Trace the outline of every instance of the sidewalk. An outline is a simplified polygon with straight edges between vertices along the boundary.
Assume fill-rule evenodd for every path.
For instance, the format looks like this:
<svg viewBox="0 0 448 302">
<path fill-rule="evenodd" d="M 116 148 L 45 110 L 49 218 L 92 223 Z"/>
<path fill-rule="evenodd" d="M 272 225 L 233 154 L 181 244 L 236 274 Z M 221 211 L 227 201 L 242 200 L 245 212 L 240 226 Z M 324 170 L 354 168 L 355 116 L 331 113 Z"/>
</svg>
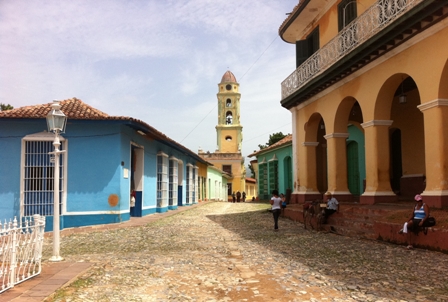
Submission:
<svg viewBox="0 0 448 302">
<path fill-rule="evenodd" d="M 0 295 L 0 302 L 38 302 L 43 301 L 50 296 L 60 288 L 64 287 L 75 281 L 77 277 L 85 272 L 91 267 L 92 263 L 82 262 L 69 262 L 65 261 L 57 262 L 49 262 L 48 259 L 43 259 L 42 270 L 38 276 L 23 282 L 17 285 L 13 288 L 6 291 Z M 115 229 L 129 227 L 139 227 L 162 218 L 171 216 L 196 207 L 209 203 L 211 201 L 205 201 L 189 206 L 184 206 L 180 207 L 176 210 L 168 211 L 164 213 L 158 213 L 142 217 L 131 217 L 130 221 L 115 224 L 99 225 L 61 230 L 61 237 L 76 233 L 95 232 L 105 230 Z M 45 238 L 52 237 L 52 232 L 45 234 Z"/>
</svg>

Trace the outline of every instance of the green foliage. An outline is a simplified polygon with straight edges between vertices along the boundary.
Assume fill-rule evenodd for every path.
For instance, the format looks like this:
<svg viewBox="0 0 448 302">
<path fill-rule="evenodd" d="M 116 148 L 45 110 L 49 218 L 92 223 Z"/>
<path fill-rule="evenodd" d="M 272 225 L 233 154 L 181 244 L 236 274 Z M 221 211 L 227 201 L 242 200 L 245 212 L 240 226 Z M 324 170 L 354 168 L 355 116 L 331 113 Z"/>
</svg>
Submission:
<svg viewBox="0 0 448 302">
<path fill-rule="evenodd" d="M 5 104 L 1 103 L 0 104 L 1 111 L 5 111 L 10 110 L 15 108 L 9 104 Z"/>
<path fill-rule="evenodd" d="M 249 162 L 248 167 L 250 169 L 251 173 L 251 178 L 256 178 L 254 169 L 253 168 L 251 164 Z"/>
<path fill-rule="evenodd" d="M 269 140 L 266 144 L 262 145 L 259 144 L 258 147 L 259 145 L 260 150 L 262 150 L 276 143 L 288 135 L 281 132 L 277 132 L 279 133 L 274 133 L 269 136 Z"/>
</svg>

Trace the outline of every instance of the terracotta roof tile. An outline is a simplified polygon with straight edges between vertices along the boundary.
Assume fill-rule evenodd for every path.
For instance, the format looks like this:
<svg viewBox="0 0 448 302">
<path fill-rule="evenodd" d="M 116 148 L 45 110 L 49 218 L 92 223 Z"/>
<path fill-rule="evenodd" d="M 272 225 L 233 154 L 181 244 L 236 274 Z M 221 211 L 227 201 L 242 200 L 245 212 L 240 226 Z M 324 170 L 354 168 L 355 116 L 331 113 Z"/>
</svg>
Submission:
<svg viewBox="0 0 448 302">
<path fill-rule="evenodd" d="M 261 150 L 255 152 L 249 155 L 248 156 L 248 157 L 252 157 L 258 155 L 258 154 L 264 152 L 269 151 L 271 150 L 287 144 L 291 142 L 292 142 L 292 135 L 290 134 L 284 137 L 284 138 L 272 145 L 268 147 Z"/>
<path fill-rule="evenodd" d="M 61 111 L 66 115 L 68 119 L 81 120 L 115 120 L 135 122 L 147 129 L 150 130 L 151 134 L 161 140 L 169 142 L 192 154 L 194 154 L 196 158 L 201 160 L 207 163 L 207 162 L 192 151 L 182 145 L 171 139 L 167 136 L 153 127 L 142 121 L 131 117 L 121 116 L 111 116 L 87 104 L 76 98 L 60 101 L 61 107 Z M 51 108 L 51 103 L 21 107 L 5 111 L 0 111 L 0 118 L 27 119 L 32 118 L 40 119 L 45 118 Z"/>
</svg>

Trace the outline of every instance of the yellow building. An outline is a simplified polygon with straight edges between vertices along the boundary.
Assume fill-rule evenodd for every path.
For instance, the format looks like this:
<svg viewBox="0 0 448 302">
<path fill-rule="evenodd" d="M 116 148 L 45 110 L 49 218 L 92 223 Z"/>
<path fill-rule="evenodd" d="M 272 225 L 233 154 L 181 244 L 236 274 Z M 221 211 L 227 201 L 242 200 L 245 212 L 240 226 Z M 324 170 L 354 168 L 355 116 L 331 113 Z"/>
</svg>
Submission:
<svg viewBox="0 0 448 302">
<path fill-rule="evenodd" d="M 294 186 L 293 201 L 298 202 L 320 198 L 325 191 L 330 191 L 340 200 L 357 200 L 365 204 L 394 201 L 398 199 L 411 200 L 415 194 L 421 192 L 427 205 L 437 207 L 448 206 L 448 18 L 448 1 L 430 0 L 308 0 L 299 2 L 280 27 L 279 34 L 284 41 L 296 45 L 296 69 L 282 83 L 282 105 L 292 113 L 293 130 Z"/>
<path fill-rule="evenodd" d="M 227 184 L 227 189 L 228 199 L 231 200 L 233 191 L 242 193 L 245 189 L 245 177 L 246 171 L 244 165 L 244 159 L 241 153 L 242 147 L 242 126 L 240 123 L 240 101 L 241 95 L 239 92 L 239 84 L 231 71 L 226 71 L 218 85 L 218 91 L 217 95 L 218 103 L 218 123 L 216 127 L 217 135 L 217 148 L 214 153 L 206 152 L 199 150 L 198 155 L 205 160 L 230 175 Z"/>
</svg>

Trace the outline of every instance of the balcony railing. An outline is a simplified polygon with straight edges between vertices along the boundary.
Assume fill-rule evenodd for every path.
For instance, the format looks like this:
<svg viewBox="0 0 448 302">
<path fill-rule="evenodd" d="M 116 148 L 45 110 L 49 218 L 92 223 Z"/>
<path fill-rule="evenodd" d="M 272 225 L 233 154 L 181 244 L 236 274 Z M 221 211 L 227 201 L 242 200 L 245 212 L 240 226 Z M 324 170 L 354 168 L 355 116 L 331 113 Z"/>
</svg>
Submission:
<svg viewBox="0 0 448 302">
<path fill-rule="evenodd" d="M 281 83 L 282 99 L 286 98 L 302 87 L 314 78 L 324 72 L 335 63 L 355 49 L 370 38 L 391 24 L 401 16 L 425 0 L 379 0 L 362 14 L 347 26 L 336 36 L 299 66 L 294 72 Z"/>
</svg>

